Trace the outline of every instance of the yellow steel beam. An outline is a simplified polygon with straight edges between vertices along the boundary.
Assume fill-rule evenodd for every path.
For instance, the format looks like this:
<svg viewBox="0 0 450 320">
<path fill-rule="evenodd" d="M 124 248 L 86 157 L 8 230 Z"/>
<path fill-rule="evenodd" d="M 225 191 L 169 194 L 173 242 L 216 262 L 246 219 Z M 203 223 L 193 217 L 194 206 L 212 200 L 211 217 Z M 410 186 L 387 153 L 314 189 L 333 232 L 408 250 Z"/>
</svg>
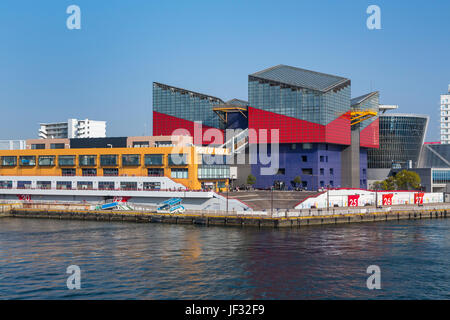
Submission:
<svg viewBox="0 0 450 320">
<path fill-rule="evenodd" d="M 361 122 L 371 118 L 375 116 L 377 116 L 377 112 L 372 110 L 368 110 L 353 110 L 350 112 L 351 118 L 351 124 L 352 126 L 357 124 Z"/>
<path fill-rule="evenodd" d="M 247 111 L 247 109 L 246 107 L 232 106 L 228 106 L 226 107 L 213 107 L 213 111 L 220 111 L 224 112 L 233 111 L 239 111 L 239 110 L 243 111 Z"/>
</svg>

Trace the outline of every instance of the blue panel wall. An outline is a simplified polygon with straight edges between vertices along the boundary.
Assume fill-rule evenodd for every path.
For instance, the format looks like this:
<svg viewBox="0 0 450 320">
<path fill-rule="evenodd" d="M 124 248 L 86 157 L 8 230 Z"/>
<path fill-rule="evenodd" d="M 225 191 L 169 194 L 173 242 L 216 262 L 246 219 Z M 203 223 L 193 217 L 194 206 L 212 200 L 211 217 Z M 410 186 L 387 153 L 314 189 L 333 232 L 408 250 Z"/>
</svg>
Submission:
<svg viewBox="0 0 450 320">
<path fill-rule="evenodd" d="M 368 153 L 368 149 L 366 148 L 360 148 L 360 188 L 363 189 L 367 189 L 367 167 L 368 159 L 367 155 Z"/>
<path fill-rule="evenodd" d="M 226 128 L 229 129 L 244 129 L 248 128 L 248 118 L 244 117 L 240 112 L 232 112 L 234 113 L 229 113 L 227 117 L 227 124 Z"/>
<path fill-rule="evenodd" d="M 275 181 L 283 181 L 288 190 L 293 188 L 291 182 L 296 176 L 300 176 L 302 180 L 303 186 L 310 190 L 316 190 L 321 187 L 325 187 L 336 188 L 341 187 L 341 156 L 342 146 L 329 144 L 279 144 L 279 168 L 284 170 L 284 174 L 266 175 L 261 175 L 261 167 L 268 167 L 271 165 L 262 165 L 258 156 L 258 164 L 252 164 L 252 173 L 256 178 L 255 188 L 268 188 L 274 185 Z M 312 174 L 305 173 L 302 169 L 312 169 Z"/>
</svg>

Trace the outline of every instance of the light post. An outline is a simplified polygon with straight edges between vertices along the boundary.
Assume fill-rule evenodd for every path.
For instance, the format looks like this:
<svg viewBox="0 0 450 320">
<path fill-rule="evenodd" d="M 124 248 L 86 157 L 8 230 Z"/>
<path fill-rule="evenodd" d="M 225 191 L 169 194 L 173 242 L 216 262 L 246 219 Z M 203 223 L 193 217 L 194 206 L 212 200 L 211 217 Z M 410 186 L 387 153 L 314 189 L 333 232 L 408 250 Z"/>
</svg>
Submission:
<svg viewBox="0 0 450 320">
<path fill-rule="evenodd" d="M 273 215 L 273 186 L 271 186 L 271 218 Z"/>
<path fill-rule="evenodd" d="M 378 208 L 378 192 L 377 191 L 379 190 L 375 189 L 375 208 Z"/>
<path fill-rule="evenodd" d="M 226 212 L 228 216 L 228 203 L 229 189 L 229 183 L 226 189 L 227 190 L 226 199 Z"/>
<path fill-rule="evenodd" d="M 329 190 L 327 187 L 327 213 L 329 210 Z"/>
<path fill-rule="evenodd" d="M 229 181 L 228 185 L 226 189 L 227 190 L 226 197 L 226 212 L 228 215 L 228 199 L 229 195 L 230 183 L 231 183 L 233 179 L 235 179 L 236 176 L 235 175 L 231 175 Z"/>
</svg>

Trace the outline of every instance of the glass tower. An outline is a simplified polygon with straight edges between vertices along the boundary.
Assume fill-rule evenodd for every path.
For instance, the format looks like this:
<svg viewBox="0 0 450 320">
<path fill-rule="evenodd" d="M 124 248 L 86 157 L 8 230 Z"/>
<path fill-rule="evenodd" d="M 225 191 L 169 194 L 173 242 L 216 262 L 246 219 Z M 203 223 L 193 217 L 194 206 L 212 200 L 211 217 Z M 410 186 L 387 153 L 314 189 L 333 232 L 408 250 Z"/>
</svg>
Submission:
<svg viewBox="0 0 450 320">
<path fill-rule="evenodd" d="M 368 168 L 378 168 L 407 167 L 410 160 L 412 163 L 412 167 L 416 168 L 418 163 L 420 152 L 424 141 L 429 118 L 428 116 L 401 114 L 390 114 L 379 116 L 379 149 L 368 149 Z"/>
<path fill-rule="evenodd" d="M 190 121 L 201 121 L 203 125 L 216 128 L 221 128 L 222 125 L 218 116 L 214 112 L 212 107 L 224 103 L 221 99 L 214 97 L 174 87 L 154 82 L 153 85 L 153 111 Z"/>
</svg>

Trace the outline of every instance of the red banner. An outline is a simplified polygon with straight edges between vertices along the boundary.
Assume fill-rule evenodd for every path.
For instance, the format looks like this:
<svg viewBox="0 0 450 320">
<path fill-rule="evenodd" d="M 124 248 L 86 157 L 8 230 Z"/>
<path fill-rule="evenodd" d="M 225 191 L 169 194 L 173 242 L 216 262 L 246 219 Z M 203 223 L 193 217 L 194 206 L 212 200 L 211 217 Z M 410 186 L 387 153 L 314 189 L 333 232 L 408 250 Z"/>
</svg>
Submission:
<svg viewBox="0 0 450 320">
<path fill-rule="evenodd" d="M 359 199 L 360 195 L 348 195 L 348 206 L 351 207 L 357 207 L 359 204 Z"/>
<path fill-rule="evenodd" d="M 415 193 L 414 196 L 414 203 L 417 204 L 423 204 L 423 201 L 424 193 Z"/>
<path fill-rule="evenodd" d="M 18 195 L 17 194 L 18 200 L 25 201 L 31 201 L 31 195 L 27 195 L 19 194 Z"/>
<path fill-rule="evenodd" d="M 382 205 L 385 206 L 391 206 L 392 204 L 392 202 L 393 194 L 383 194 L 382 197 Z"/>
<path fill-rule="evenodd" d="M 114 196 L 113 202 L 128 202 L 128 200 L 132 197 L 128 196 L 116 196 L 115 198 Z"/>
</svg>

